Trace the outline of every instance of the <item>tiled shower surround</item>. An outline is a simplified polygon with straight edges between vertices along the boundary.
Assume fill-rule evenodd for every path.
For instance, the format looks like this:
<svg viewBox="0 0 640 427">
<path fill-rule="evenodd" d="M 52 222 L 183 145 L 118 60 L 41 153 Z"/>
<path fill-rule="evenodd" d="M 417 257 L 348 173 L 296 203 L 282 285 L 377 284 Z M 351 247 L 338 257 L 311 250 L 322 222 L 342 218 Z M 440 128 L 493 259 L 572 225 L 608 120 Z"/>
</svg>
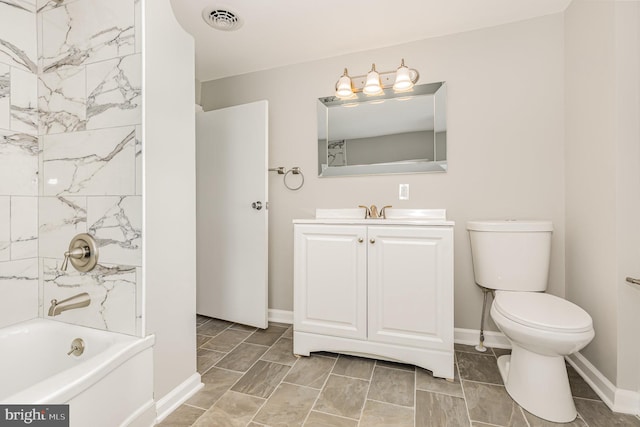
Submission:
<svg viewBox="0 0 640 427">
<path fill-rule="evenodd" d="M 51 299 L 61 299 L 87 291 L 92 299 L 90 307 L 63 312 L 55 320 L 130 334 L 141 334 L 140 303 L 142 224 L 141 146 L 141 37 L 139 0 L 66 0 L 61 3 L 41 0 L 0 0 L 0 297 L 8 308 L 0 311 L 0 327 L 40 315 L 46 318 Z M 71 265 L 66 272 L 59 270 L 71 238 L 79 233 L 88 233 L 95 237 L 100 248 L 99 265 L 90 273 L 78 273 Z"/>
</svg>

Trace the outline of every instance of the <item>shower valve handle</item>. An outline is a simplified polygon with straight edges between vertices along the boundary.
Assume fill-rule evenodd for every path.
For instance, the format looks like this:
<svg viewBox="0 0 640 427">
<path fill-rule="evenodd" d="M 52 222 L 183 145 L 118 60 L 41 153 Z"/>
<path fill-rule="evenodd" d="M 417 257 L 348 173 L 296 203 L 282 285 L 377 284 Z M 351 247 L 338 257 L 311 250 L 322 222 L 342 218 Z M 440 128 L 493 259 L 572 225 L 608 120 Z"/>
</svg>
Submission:
<svg viewBox="0 0 640 427">
<path fill-rule="evenodd" d="M 90 248 L 87 246 L 83 246 L 79 247 L 76 247 L 71 250 L 64 253 L 65 258 L 61 267 L 61 271 L 66 271 L 68 264 L 70 258 L 77 259 L 82 259 L 88 257 L 90 254 Z"/>
<path fill-rule="evenodd" d="M 69 262 L 80 272 L 87 272 L 93 269 L 97 265 L 98 257 L 98 246 L 96 241 L 91 235 L 84 233 L 75 236 L 71 241 L 68 249 L 64 254 L 65 258 L 61 266 L 61 271 L 66 271 Z"/>
</svg>

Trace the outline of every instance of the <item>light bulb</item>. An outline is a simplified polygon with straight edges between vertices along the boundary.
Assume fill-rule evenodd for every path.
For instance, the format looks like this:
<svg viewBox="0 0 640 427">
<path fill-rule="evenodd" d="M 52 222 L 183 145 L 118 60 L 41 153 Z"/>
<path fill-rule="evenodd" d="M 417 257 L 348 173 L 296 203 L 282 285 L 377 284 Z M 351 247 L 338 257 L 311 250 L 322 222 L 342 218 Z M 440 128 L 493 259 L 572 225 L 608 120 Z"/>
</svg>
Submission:
<svg viewBox="0 0 640 427">
<path fill-rule="evenodd" d="M 414 85 L 411 79 L 410 70 L 404 64 L 404 59 L 403 59 L 400 66 L 396 72 L 396 76 L 393 88 L 396 91 L 405 91 L 411 89 Z"/>
<path fill-rule="evenodd" d="M 375 69 L 375 64 L 372 64 L 372 70 L 367 74 L 366 81 L 365 85 L 363 89 L 363 92 L 368 95 L 377 95 L 382 93 L 383 91 L 381 83 L 379 73 Z"/>
<path fill-rule="evenodd" d="M 336 96 L 339 98 L 348 98 L 353 95 L 352 82 L 350 77 L 348 75 L 346 67 L 342 76 L 341 76 L 336 85 Z"/>
</svg>

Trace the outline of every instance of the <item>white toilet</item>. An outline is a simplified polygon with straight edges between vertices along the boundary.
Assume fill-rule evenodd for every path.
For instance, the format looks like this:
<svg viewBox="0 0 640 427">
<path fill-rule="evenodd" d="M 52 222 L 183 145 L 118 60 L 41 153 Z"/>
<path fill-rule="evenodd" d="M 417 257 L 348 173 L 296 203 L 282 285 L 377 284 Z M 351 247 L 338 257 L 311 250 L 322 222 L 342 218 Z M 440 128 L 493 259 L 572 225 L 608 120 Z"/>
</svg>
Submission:
<svg viewBox="0 0 640 427">
<path fill-rule="evenodd" d="M 471 244 L 475 281 L 479 286 L 495 290 L 495 297 L 490 313 L 495 323 L 512 344 L 512 356 L 501 356 L 498 360 L 498 366 L 508 393 L 522 407 L 538 417 L 555 422 L 571 422 L 577 414 L 570 390 L 564 357 L 581 349 L 594 338 L 592 320 L 588 313 L 576 305 L 561 298 L 545 293 L 549 270 L 552 223 L 548 221 L 472 221 L 467 223 Z"/>
</svg>

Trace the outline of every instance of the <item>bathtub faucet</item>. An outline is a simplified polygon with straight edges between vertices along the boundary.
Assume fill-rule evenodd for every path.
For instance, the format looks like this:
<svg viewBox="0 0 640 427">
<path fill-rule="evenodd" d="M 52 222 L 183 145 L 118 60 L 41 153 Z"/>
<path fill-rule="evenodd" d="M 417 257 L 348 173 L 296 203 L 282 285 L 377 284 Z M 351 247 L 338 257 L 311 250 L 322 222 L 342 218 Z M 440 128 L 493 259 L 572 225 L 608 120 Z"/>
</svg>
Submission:
<svg viewBox="0 0 640 427">
<path fill-rule="evenodd" d="M 48 312 L 48 316 L 55 316 L 60 314 L 65 311 L 69 310 L 74 309 L 85 307 L 89 305 L 91 301 L 90 297 L 88 293 L 84 292 L 58 302 L 55 298 L 51 300 L 51 305 Z"/>
</svg>

